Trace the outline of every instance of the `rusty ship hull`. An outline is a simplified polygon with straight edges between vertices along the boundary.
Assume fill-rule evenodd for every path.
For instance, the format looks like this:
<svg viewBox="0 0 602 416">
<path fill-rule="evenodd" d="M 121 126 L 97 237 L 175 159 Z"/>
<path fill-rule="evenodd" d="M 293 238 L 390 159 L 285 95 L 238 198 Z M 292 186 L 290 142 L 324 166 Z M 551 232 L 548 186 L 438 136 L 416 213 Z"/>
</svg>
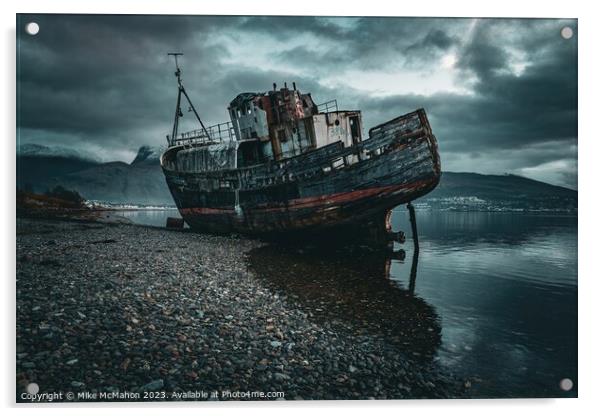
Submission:
<svg viewBox="0 0 602 416">
<path fill-rule="evenodd" d="M 438 185 L 441 173 L 437 142 L 432 132 L 425 111 L 420 109 L 370 129 L 369 138 L 346 147 L 340 141 L 292 157 L 240 168 L 201 172 L 187 171 L 178 168 L 175 162 L 178 153 L 201 145 L 192 143 L 173 146 L 162 155 L 161 162 L 168 186 L 181 215 L 191 228 L 201 231 L 216 233 L 237 233 L 264 236 L 293 236 L 357 238 L 367 233 L 369 238 L 382 241 L 387 241 L 385 233 L 391 230 L 388 221 L 392 209 L 427 194 Z"/>
</svg>

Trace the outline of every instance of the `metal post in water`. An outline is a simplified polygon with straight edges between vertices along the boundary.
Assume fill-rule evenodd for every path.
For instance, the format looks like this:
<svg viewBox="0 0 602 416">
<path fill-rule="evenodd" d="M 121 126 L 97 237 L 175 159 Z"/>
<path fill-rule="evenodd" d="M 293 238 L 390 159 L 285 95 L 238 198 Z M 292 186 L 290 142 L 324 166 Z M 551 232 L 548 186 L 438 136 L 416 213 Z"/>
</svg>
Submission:
<svg viewBox="0 0 602 416">
<path fill-rule="evenodd" d="M 419 252 L 417 248 L 415 248 L 412 259 L 411 271 L 410 272 L 409 290 L 410 294 L 414 295 L 415 291 L 416 282 L 417 270 L 419 256 Z"/>
<path fill-rule="evenodd" d="M 409 290 L 412 295 L 414 294 L 417 271 L 418 260 L 419 254 L 419 249 L 418 234 L 416 220 L 415 211 L 414 207 L 410 201 L 407 206 L 409 212 L 412 231 L 412 236 L 413 240 L 414 248 L 410 277 L 410 281 Z"/>
<path fill-rule="evenodd" d="M 410 201 L 407 205 L 407 207 L 409 212 L 412 231 L 412 235 L 414 246 L 415 253 L 417 253 L 419 250 L 418 234 L 416 222 L 415 211 L 414 207 Z"/>
</svg>

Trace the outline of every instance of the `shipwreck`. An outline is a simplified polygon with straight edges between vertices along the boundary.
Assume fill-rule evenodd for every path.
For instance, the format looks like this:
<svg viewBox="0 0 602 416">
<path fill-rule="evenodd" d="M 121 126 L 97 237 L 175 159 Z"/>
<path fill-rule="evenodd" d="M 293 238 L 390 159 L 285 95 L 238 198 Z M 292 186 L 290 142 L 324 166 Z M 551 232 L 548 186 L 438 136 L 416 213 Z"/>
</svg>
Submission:
<svg viewBox="0 0 602 416">
<path fill-rule="evenodd" d="M 169 189 L 183 218 L 192 229 L 215 233 L 235 233 L 296 239 L 360 241 L 377 244 L 387 244 L 393 240 L 403 239 L 403 233 L 392 233 L 389 221 L 392 209 L 427 194 L 439 184 L 441 172 L 437 143 L 424 110 L 419 109 L 371 128 L 365 138 L 361 112 L 357 110 L 340 110 L 336 99 L 316 105 L 310 93 L 302 93 L 294 83 L 262 93 L 240 93 L 228 106 L 230 121 L 206 127 L 184 88 L 177 59 L 180 54 L 171 54 L 176 58 L 177 98 L 172 134 L 167 136 L 168 147 L 161 157 L 161 164 Z M 187 102 L 201 128 L 187 132 L 179 132 L 183 100 Z"/>
</svg>

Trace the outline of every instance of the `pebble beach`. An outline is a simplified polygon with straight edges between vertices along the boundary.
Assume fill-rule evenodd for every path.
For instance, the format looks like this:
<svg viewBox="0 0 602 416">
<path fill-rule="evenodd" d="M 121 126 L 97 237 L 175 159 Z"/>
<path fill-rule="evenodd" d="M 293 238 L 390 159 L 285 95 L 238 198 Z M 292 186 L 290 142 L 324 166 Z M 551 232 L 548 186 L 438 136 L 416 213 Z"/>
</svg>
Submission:
<svg viewBox="0 0 602 416">
<path fill-rule="evenodd" d="M 404 293 L 388 300 L 391 291 L 377 282 L 384 295 L 356 294 L 369 283 L 357 282 L 347 294 L 338 292 L 337 283 L 313 274 L 311 281 L 305 282 L 303 263 L 283 257 L 271 258 L 263 242 L 239 237 L 198 234 L 187 230 L 171 230 L 127 224 L 110 224 L 18 218 L 17 225 L 17 311 L 16 377 L 18 401 L 32 401 L 25 394 L 34 382 L 40 393 L 71 392 L 57 400 L 101 401 L 208 400 L 277 400 L 450 398 L 463 396 L 464 384 L 439 368 L 433 353 L 412 352 L 412 339 L 418 337 L 435 350 L 437 343 L 436 315 L 417 301 L 405 302 Z M 390 312 L 409 316 L 389 316 L 392 323 L 385 323 Z"/>
</svg>

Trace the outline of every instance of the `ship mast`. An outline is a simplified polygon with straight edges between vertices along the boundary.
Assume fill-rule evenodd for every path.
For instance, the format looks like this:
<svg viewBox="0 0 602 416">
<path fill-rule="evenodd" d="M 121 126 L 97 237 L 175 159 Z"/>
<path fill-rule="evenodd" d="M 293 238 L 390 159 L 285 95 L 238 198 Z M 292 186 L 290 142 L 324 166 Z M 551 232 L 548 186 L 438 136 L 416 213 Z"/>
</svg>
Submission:
<svg viewBox="0 0 602 416">
<path fill-rule="evenodd" d="M 207 138 L 210 139 L 209 134 L 196 109 L 190 99 L 183 85 L 181 75 L 181 70 L 178 64 L 178 56 L 183 56 L 183 53 L 177 52 L 168 53 L 168 56 L 173 56 L 175 61 L 176 70 L 175 73 L 178 83 L 178 93 L 174 121 L 171 138 L 171 143 L 168 145 L 172 145 L 175 140 L 178 133 L 179 118 L 183 116 L 181 109 L 181 100 L 182 94 L 184 95 L 201 126 Z"/>
</svg>

